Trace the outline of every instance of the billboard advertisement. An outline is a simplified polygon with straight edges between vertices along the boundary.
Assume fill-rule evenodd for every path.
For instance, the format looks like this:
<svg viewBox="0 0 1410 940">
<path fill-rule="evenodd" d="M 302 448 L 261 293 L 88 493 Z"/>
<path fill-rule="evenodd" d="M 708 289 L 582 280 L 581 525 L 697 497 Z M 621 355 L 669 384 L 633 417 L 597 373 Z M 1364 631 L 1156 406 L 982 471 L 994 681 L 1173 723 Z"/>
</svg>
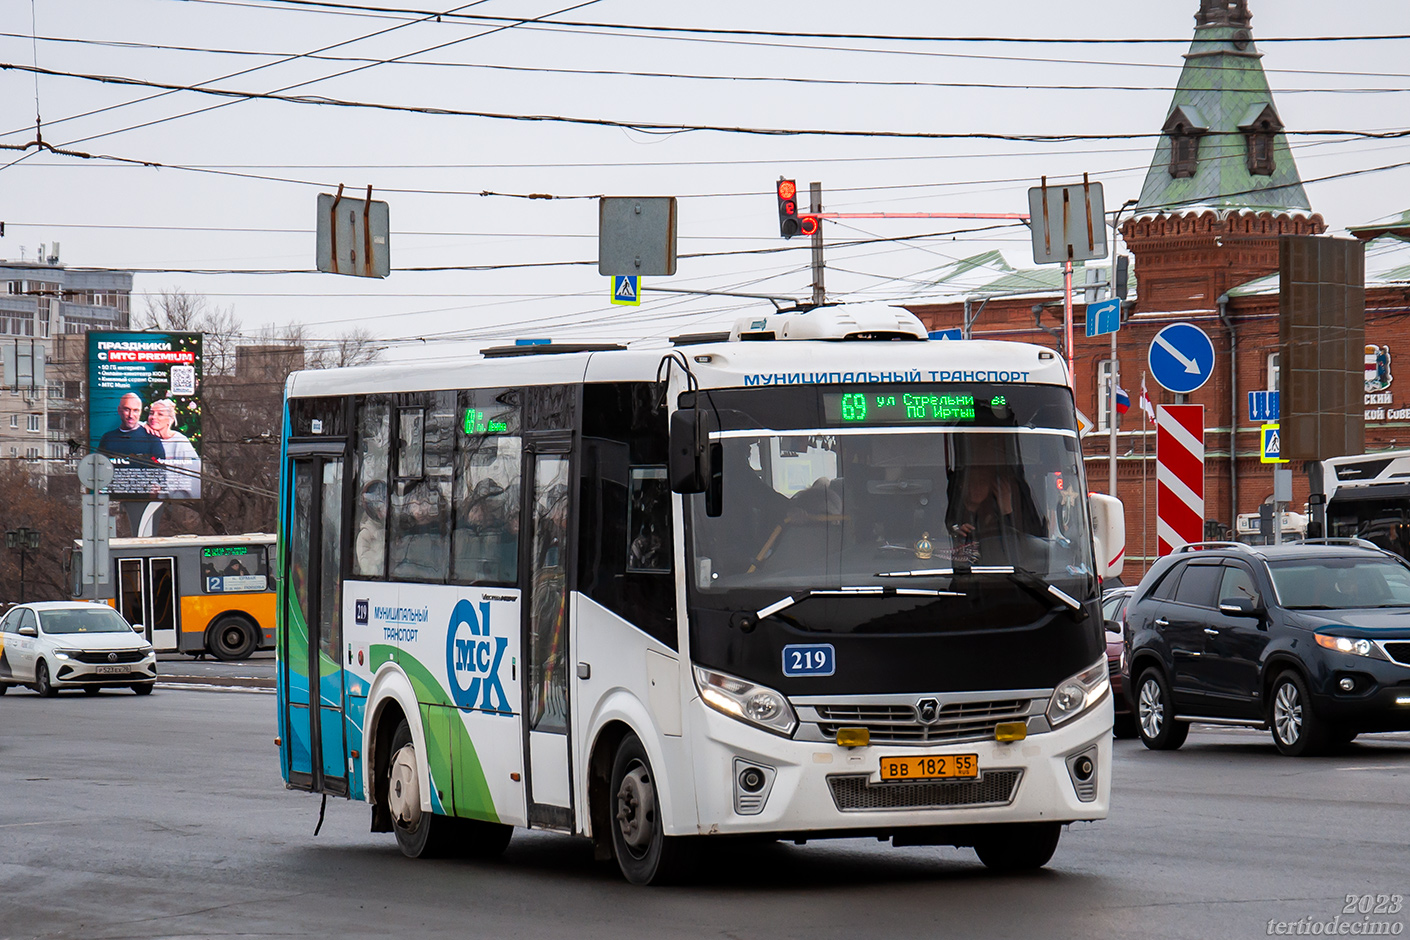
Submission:
<svg viewBox="0 0 1410 940">
<path fill-rule="evenodd" d="M 89 332 L 88 337 L 88 405 L 89 449 L 113 459 L 114 479 L 108 490 L 111 496 L 127 499 L 198 499 L 201 495 L 202 421 L 198 393 L 202 377 L 202 335 L 196 333 L 133 332 Z"/>
</svg>

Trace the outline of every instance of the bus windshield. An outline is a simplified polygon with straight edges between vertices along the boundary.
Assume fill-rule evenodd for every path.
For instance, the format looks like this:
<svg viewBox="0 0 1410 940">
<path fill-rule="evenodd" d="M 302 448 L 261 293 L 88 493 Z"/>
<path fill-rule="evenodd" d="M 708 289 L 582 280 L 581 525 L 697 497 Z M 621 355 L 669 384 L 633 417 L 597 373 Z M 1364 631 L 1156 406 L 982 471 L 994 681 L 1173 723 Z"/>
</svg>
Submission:
<svg viewBox="0 0 1410 940">
<path fill-rule="evenodd" d="M 765 427 L 730 427 L 748 417 L 748 409 L 722 409 L 718 434 L 722 486 L 720 514 L 711 517 L 703 494 L 688 501 L 693 586 L 704 593 L 762 589 L 785 593 L 873 586 L 920 588 L 927 573 L 954 568 L 1010 567 L 1036 576 L 1082 599 L 1090 595 L 1093 570 L 1077 433 L 1067 426 L 1043 426 L 1040 407 L 1016 407 L 1010 392 L 994 407 L 995 395 L 932 395 L 924 408 L 951 410 L 928 421 L 907 417 L 904 403 L 891 415 L 858 421 L 843 412 L 844 398 L 830 391 L 812 391 L 816 426 L 776 429 L 791 422 L 780 389 L 771 389 L 777 409 Z M 710 396 L 746 406 L 752 392 L 729 392 Z M 869 415 L 895 396 L 866 394 Z M 792 395 L 796 404 L 809 411 L 806 396 Z M 1044 389 L 1036 397 L 1040 406 L 1052 391 Z"/>
</svg>

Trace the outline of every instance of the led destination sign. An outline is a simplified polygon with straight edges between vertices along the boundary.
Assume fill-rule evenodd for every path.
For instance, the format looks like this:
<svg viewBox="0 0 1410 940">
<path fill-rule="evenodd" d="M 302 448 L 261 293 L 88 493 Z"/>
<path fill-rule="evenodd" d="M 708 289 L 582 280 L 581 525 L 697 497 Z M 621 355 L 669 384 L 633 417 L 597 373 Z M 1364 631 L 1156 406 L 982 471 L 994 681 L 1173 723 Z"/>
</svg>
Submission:
<svg viewBox="0 0 1410 940">
<path fill-rule="evenodd" d="M 973 424 L 976 419 L 976 397 L 964 394 L 942 394 L 928 389 L 922 390 L 888 389 L 881 391 L 855 392 L 826 392 L 822 394 L 825 417 L 828 423 L 844 426 L 927 424 Z M 1003 408 L 1008 403 L 1003 395 L 979 400 L 980 407 Z"/>
</svg>

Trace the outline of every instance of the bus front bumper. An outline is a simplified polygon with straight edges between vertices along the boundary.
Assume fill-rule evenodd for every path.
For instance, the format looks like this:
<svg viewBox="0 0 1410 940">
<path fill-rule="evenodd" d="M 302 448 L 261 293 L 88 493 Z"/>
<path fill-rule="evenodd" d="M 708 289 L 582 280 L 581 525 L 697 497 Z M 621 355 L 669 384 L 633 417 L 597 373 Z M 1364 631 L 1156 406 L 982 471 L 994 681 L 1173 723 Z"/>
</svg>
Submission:
<svg viewBox="0 0 1410 940">
<path fill-rule="evenodd" d="M 1061 727 L 1012 742 L 989 740 L 931 746 L 877 744 L 857 747 L 785 739 L 718 713 L 696 699 L 691 719 L 700 722 L 694 750 L 699 834 L 863 835 L 990 823 L 1069 822 L 1105 819 L 1109 809 L 1113 711 L 1109 693 L 1103 701 Z M 977 759 L 977 773 L 957 779 L 881 780 L 882 761 L 897 758 L 965 756 Z M 692 834 L 683 826 L 670 834 Z"/>
</svg>

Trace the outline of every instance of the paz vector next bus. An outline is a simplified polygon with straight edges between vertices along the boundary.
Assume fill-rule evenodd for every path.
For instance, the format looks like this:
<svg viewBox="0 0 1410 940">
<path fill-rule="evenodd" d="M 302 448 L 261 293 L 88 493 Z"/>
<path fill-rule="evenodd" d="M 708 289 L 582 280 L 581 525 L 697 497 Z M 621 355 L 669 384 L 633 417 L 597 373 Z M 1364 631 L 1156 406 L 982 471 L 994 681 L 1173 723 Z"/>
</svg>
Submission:
<svg viewBox="0 0 1410 940">
<path fill-rule="evenodd" d="M 281 496 L 278 703 L 282 773 L 289 787 L 367 801 L 373 831 L 391 831 L 405 855 L 499 854 L 518 826 L 587 836 L 635 884 L 681 878 L 698 846 L 741 836 L 799 839 L 868 835 L 897 843 L 973 846 L 986 866 L 1008 870 L 1046 865 L 1067 822 L 1104 818 L 1109 808 L 1112 713 L 1099 595 L 1099 578 L 1119 573 L 1125 533 L 1117 500 L 1087 495 L 1075 409 L 1064 365 L 1050 349 L 1002 342 L 932 342 L 912 314 L 871 304 L 742 320 L 731 333 L 677 338 L 670 347 L 556 345 L 492 348 L 453 363 L 298 372 L 288 380 Z"/>
</svg>

